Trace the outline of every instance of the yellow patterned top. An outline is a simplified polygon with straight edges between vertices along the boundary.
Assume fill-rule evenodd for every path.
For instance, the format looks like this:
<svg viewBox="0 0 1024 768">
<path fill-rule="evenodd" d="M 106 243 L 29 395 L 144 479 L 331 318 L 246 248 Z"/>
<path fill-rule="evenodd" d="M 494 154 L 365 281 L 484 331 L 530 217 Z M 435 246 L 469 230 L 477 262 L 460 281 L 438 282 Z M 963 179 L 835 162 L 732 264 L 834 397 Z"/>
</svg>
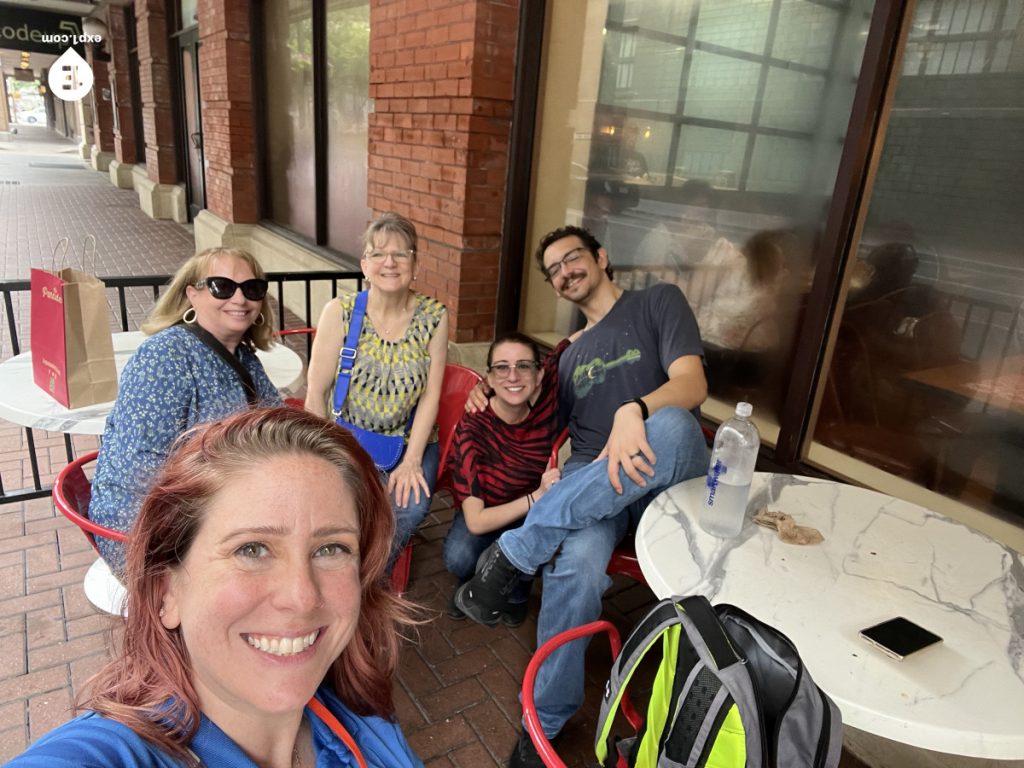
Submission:
<svg viewBox="0 0 1024 768">
<path fill-rule="evenodd" d="M 405 334 L 397 341 L 386 341 L 378 335 L 368 314 L 364 316 L 347 396 L 341 412 L 341 417 L 353 425 L 385 435 L 404 435 L 412 411 L 426 387 L 431 360 L 428 346 L 446 310 L 445 306 L 433 298 L 415 293 L 415 307 Z M 354 306 L 355 293 L 339 299 L 342 305 L 343 339 L 347 336 L 349 320 Z"/>
</svg>

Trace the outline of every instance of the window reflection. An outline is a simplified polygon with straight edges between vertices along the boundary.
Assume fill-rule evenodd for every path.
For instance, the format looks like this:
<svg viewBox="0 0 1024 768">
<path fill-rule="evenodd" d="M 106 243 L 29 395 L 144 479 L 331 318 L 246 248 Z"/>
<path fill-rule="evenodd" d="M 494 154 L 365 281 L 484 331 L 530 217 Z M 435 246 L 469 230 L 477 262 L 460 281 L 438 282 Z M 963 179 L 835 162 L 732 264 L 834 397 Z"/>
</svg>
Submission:
<svg viewBox="0 0 1024 768">
<path fill-rule="evenodd" d="M 646 0 L 611 0 L 597 41 L 592 23 L 583 29 L 580 51 L 601 50 L 600 70 L 584 55 L 582 67 L 594 66 L 599 81 L 585 75 L 574 84 L 579 108 L 565 111 L 576 144 L 561 155 L 586 158 L 586 165 L 572 165 L 562 223 L 584 223 L 608 249 L 619 286 L 635 290 L 662 281 L 678 284 L 693 307 L 704 337 L 712 396 L 724 400 L 749 399 L 760 405 L 761 416 L 778 413 L 795 333 L 813 275 L 812 249 L 831 194 L 851 104 L 870 10 L 868 0 L 839 7 L 800 0 L 728 0 L 704 4 Z M 553 313 L 556 333 L 571 331 L 580 320 L 560 310 Z M 526 327 L 546 313 L 527 310 Z M 549 83 L 552 92 L 564 93 L 565 85 Z M 544 131 L 564 132 L 545 123 Z"/>
<path fill-rule="evenodd" d="M 266 2 L 264 15 L 265 41 L 264 63 L 266 75 L 265 98 L 267 142 L 268 199 L 270 218 L 310 238 L 315 238 L 315 214 L 313 90 L 313 36 L 311 6 L 304 0 Z"/>
<path fill-rule="evenodd" d="M 368 123 L 369 105 L 369 3 L 354 4 L 349 0 L 335 0 L 328 3 L 326 12 L 328 137 L 328 245 L 343 252 L 353 253 L 357 251 L 361 234 L 371 216 L 367 202 Z"/>
<path fill-rule="evenodd" d="M 853 262 L 854 280 L 842 318 L 815 436 L 824 444 L 953 497 L 984 508 L 1010 513 L 1024 509 L 1024 338 L 1021 315 L 1024 281 L 1019 245 L 1024 241 L 1024 190 L 1013 170 L 1024 162 L 1024 121 L 1018 112 L 1005 109 L 1024 88 L 1024 55 L 1018 38 L 1015 55 L 1002 55 L 1021 19 L 1021 1 L 1003 3 L 921 2 L 915 13 L 858 256 Z"/>
</svg>

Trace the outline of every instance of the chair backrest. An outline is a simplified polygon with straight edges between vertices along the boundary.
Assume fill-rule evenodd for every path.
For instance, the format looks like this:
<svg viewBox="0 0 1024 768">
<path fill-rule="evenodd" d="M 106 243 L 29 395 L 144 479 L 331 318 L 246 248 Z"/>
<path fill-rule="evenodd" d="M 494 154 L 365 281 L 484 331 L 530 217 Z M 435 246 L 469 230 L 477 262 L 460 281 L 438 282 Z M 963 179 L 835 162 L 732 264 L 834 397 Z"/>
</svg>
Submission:
<svg viewBox="0 0 1024 768">
<path fill-rule="evenodd" d="M 97 450 L 82 456 L 69 464 L 58 474 L 53 486 L 53 497 L 55 505 L 62 514 L 81 529 L 92 546 L 96 549 L 95 536 L 99 536 L 122 542 L 128 541 L 128 535 L 95 523 L 88 518 L 88 510 L 91 499 L 91 482 L 85 473 L 85 466 L 95 461 L 98 455 Z"/>
<path fill-rule="evenodd" d="M 308 370 L 308 362 L 312 347 L 312 343 L 316 333 L 316 329 L 311 327 L 280 330 L 277 335 L 279 336 L 282 344 L 285 337 L 296 335 L 307 335 L 306 346 L 306 366 Z M 292 397 L 284 399 L 285 404 L 291 407 L 302 409 L 306 406 L 303 399 Z"/>
<path fill-rule="evenodd" d="M 439 456 L 438 487 L 445 472 L 447 457 L 454 435 L 455 428 L 464 411 L 464 407 L 470 392 L 475 385 L 483 380 L 475 370 L 456 364 L 448 363 L 445 369 L 437 419 Z"/>
</svg>

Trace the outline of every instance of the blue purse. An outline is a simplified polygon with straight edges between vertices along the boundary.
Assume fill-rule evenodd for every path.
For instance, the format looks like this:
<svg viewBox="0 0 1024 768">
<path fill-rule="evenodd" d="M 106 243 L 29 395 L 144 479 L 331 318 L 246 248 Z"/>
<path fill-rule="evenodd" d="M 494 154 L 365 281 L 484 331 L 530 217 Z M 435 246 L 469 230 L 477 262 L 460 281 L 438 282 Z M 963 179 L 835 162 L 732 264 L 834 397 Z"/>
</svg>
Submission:
<svg viewBox="0 0 1024 768">
<path fill-rule="evenodd" d="M 398 464 L 405 449 L 406 435 L 382 435 L 353 425 L 341 418 L 341 413 L 349 388 L 352 369 L 356 358 L 358 342 L 365 314 L 368 292 L 362 291 L 357 294 L 347 336 L 340 352 L 337 380 L 334 393 L 332 414 L 337 424 L 349 430 L 374 461 L 379 470 L 390 471 Z M 406 434 L 410 428 L 415 412 L 415 408 L 406 426 Z"/>
</svg>

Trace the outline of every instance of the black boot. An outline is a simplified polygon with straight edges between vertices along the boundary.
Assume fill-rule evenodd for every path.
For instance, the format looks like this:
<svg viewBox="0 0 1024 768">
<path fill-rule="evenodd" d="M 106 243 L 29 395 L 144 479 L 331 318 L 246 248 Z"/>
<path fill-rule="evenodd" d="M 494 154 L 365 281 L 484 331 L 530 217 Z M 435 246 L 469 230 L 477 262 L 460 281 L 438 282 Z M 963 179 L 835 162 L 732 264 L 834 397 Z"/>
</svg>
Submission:
<svg viewBox="0 0 1024 768">
<path fill-rule="evenodd" d="M 508 768 L 546 768 L 542 760 L 527 731 L 523 728 L 520 732 L 517 742 L 508 762 Z"/>
<path fill-rule="evenodd" d="M 508 598 L 521 576 L 520 572 L 513 566 L 495 542 L 482 555 L 475 575 L 456 592 L 454 602 L 467 616 L 478 623 L 490 626 L 497 624 L 503 613 L 507 612 L 509 607 Z"/>
</svg>

